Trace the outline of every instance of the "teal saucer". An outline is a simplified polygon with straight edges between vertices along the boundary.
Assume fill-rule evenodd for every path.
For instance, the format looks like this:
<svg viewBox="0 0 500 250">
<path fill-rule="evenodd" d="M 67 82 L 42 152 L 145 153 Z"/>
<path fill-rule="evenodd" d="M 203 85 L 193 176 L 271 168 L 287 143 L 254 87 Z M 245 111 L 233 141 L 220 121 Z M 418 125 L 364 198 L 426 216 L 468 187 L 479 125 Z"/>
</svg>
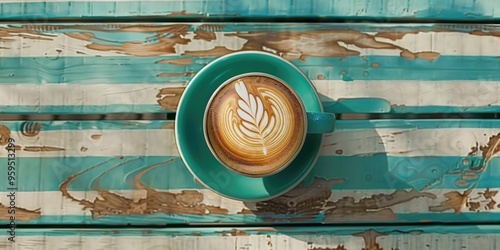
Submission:
<svg viewBox="0 0 500 250">
<path fill-rule="evenodd" d="M 193 176 L 202 184 L 213 191 L 228 198 L 244 201 L 259 201 L 274 198 L 287 192 L 301 182 L 308 174 L 316 162 L 323 138 L 322 134 L 308 134 L 301 150 L 293 162 L 285 169 L 271 176 L 257 178 L 240 175 L 220 164 L 212 154 L 204 137 L 203 122 L 205 109 L 214 91 L 226 81 L 238 75 L 253 73 L 263 73 L 277 77 L 289 84 L 298 94 L 302 100 L 307 112 L 323 112 L 323 108 L 314 87 L 303 73 L 291 63 L 275 55 L 263 52 L 246 51 L 230 54 L 216 59 L 197 73 L 186 88 L 180 99 L 175 122 L 175 129 L 177 148 L 184 163 Z"/>
</svg>

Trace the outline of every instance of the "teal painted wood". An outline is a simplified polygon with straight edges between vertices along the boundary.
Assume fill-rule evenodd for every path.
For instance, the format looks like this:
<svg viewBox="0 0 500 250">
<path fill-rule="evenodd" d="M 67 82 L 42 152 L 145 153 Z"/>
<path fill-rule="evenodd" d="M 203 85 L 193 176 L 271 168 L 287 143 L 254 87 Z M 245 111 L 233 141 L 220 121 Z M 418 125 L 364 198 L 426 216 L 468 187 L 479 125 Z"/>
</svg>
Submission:
<svg viewBox="0 0 500 250">
<path fill-rule="evenodd" d="M 445 25 L 423 24 L 405 25 L 369 24 L 288 24 L 284 23 L 262 24 L 253 23 L 211 24 L 152 23 L 132 24 L 77 24 L 4 24 L 0 28 L 5 34 L 0 50 L 0 96 L 3 100 L 0 106 L 0 113 L 28 114 L 39 113 L 77 114 L 173 112 L 185 86 L 198 71 L 217 57 L 236 51 L 253 50 L 266 51 L 280 55 L 289 60 L 307 75 L 317 88 L 327 111 L 335 111 L 336 99 L 356 97 L 376 97 L 386 99 L 392 106 L 392 113 L 423 113 L 498 112 L 500 105 L 500 59 L 498 27 L 494 25 Z"/>
<path fill-rule="evenodd" d="M 389 222 L 397 223 L 431 221 L 438 222 L 489 222 L 499 220 L 500 210 L 496 196 L 500 187 L 497 181 L 500 163 L 497 157 L 500 128 L 500 122 L 496 120 L 451 120 L 385 120 L 339 121 L 336 133 L 326 136 L 320 157 L 315 167 L 300 187 L 281 197 L 269 201 L 254 203 L 244 203 L 220 197 L 198 184 L 180 160 L 176 148 L 172 121 L 62 121 L 46 122 L 4 121 L 0 127 L 1 138 L 14 138 L 16 147 L 9 151 L 15 154 L 17 185 L 16 204 L 19 224 L 88 224 L 103 225 L 141 224 L 152 225 L 198 223 L 244 223 L 251 225 L 273 222 L 278 223 L 302 223 Z M 0 193 L 0 220 L 9 221 L 9 193 L 4 191 Z M 0 190 L 8 190 L 8 182 L 0 182 Z M 1 171 L 0 179 L 8 180 L 7 171 Z M 6 160 L 8 151 L 0 151 L 0 158 Z M 10 148 L 4 141 L 2 147 Z"/>
<path fill-rule="evenodd" d="M 158 249 L 181 250 L 189 249 L 196 250 L 209 250 L 213 249 L 228 250 L 238 249 L 253 250 L 270 250 L 274 249 L 287 250 L 371 250 L 394 249 L 416 250 L 427 249 L 433 250 L 448 249 L 473 249 L 496 250 L 499 243 L 499 226 L 492 226 L 479 225 L 475 226 L 424 226 L 414 227 L 410 226 L 390 227 L 361 227 L 357 226 L 341 227 L 245 227 L 238 228 L 230 227 L 220 227 L 200 228 L 196 227 L 164 229 L 145 228 L 141 229 L 121 229 L 117 228 L 103 229 L 66 229 L 62 228 L 48 229 L 16 229 L 15 242 L 10 242 L 8 237 L 1 237 L 0 244 L 4 249 L 29 249 L 42 246 L 48 249 L 68 249 L 77 248 L 106 249 L 154 250 Z"/>
<path fill-rule="evenodd" d="M 277 1 L 257 0 L 235 0 L 231 1 L 219 0 L 173 1 L 175 0 L 117 1 L 88 0 L 84 1 L 54 1 L 28 0 L 20 1 L 10 0 L 0 3 L 0 15 L 2 19 L 15 18 L 21 18 L 34 21 L 43 21 L 48 18 L 75 18 L 98 17 L 187 17 L 212 17 L 218 21 L 224 17 L 264 17 L 268 18 L 277 17 L 356 18 L 372 18 L 376 20 L 407 19 L 417 20 L 421 19 L 440 20 L 497 20 L 499 16 L 499 10 L 500 6 L 497 2 L 485 0 L 467 1 L 463 0 L 459 1 L 450 0 L 438 1 L 411 1 L 405 0 L 375 1 L 365 0 L 353 2 L 338 0 L 331 1 L 325 0 L 317 0 L 313 1 L 303 0 L 286 1 L 282 0 Z"/>
</svg>

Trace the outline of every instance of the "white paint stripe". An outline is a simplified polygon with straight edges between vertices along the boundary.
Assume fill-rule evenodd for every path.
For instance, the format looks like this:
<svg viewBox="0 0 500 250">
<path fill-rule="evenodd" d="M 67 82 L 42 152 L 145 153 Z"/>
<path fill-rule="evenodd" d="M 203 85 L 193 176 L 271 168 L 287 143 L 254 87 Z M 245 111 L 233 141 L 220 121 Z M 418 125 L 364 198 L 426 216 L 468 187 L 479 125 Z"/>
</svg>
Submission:
<svg viewBox="0 0 500 250">
<path fill-rule="evenodd" d="M 0 85 L 0 98 L 2 102 L 0 105 L 11 106 L 46 106 L 55 105 L 59 106 L 74 105 L 76 106 L 95 105 L 103 106 L 115 104 L 137 105 L 144 104 L 158 104 L 156 96 L 161 89 L 165 87 L 178 87 L 182 84 L 88 84 L 81 85 L 77 84 L 18 84 L 12 85 Z"/>
<path fill-rule="evenodd" d="M 384 98 L 393 104 L 411 106 L 442 106 L 475 107 L 493 105 L 500 105 L 500 81 L 406 81 L 402 80 L 392 81 L 371 81 L 357 80 L 350 82 L 338 80 L 312 80 L 315 86 L 320 94 L 332 100 L 343 98 L 370 97 Z M 144 105 L 149 104 L 158 105 L 158 100 L 156 96 L 162 88 L 186 86 L 182 83 L 170 84 L 104 84 L 0 84 L 0 94 L 1 106 L 42 106 L 57 105 L 61 106 L 72 105 L 96 105 L 129 104 Z"/>
<path fill-rule="evenodd" d="M 20 133 L 15 133 L 11 137 L 15 139 L 17 145 L 21 146 L 23 150 L 16 150 L 16 157 L 41 157 L 74 156 L 78 157 L 95 156 L 135 156 L 139 155 L 146 156 L 167 156 L 178 155 L 175 143 L 174 134 L 172 129 L 157 129 L 155 130 L 74 130 L 50 131 L 40 132 L 38 136 L 34 137 L 28 137 L 24 136 Z M 65 150 L 39 152 L 25 151 L 27 146 L 43 146 L 61 148 Z M 0 158 L 7 158 L 7 150 L 0 150 Z"/>
<path fill-rule="evenodd" d="M 147 235 L 149 230 L 143 230 L 143 234 L 135 236 L 124 235 L 118 230 L 113 230 L 117 235 L 109 235 L 110 229 L 103 229 L 101 235 L 86 236 L 84 230 L 74 230 L 75 235 L 61 235 L 66 231 L 54 229 L 40 230 L 39 233 L 49 233 L 44 235 L 26 236 L 22 234 L 27 229 L 16 229 L 19 233 L 14 242 L 8 241 L 8 236 L 0 238 L 0 246 L 4 246 L 6 250 L 62 249 L 79 249 L 142 250 L 211 250 L 258 249 L 301 250 L 308 249 L 312 246 L 316 249 L 332 249 L 340 245 L 348 249 L 362 249 L 366 246 L 362 237 L 351 236 L 325 235 L 306 233 L 302 235 L 291 235 L 281 234 L 277 235 L 264 233 L 231 237 L 231 233 L 218 232 L 216 227 L 213 236 L 196 236 L 198 229 L 192 228 L 192 236 L 179 236 L 176 231 L 173 235 L 169 235 L 169 231 L 165 231 L 164 235 L 158 236 Z M 376 237 L 381 249 L 393 249 L 396 241 L 408 243 L 412 246 L 411 250 L 425 249 L 428 245 L 439 240 L 441 245 L 452 245 L 455 241 L 456 236 L 440 235 L 433 234 L 429 237 L 425 234 L 421 236 L 409 235 L 393 235 Z M 467 246 L 472 247 L 476 246 L 482 250 L 497 250 L 493 247 L 486 247 L 485 242 L 493 241 L 500 237 L 489 234 L 473 235 L 467 237 L 468 241 Z M 243 227 L 242 232 L 248 229 Z M 474 240 L 479 242 L 468 243 Z M 56 231 L 57 235 L 50 233 Z M 274 228 L 267 228 L 268 231 Z M 90 231 L 100 231 L 95 229 Z M 265 232 L 266 228 L 261 231 Z"/>
<path fill-rule="evenodd" d="M 369 155 L 379 153 L 386 153 L 391 156 L 466 156 L 475 144 L 484 145 L 488 142 L 489 137 L 498 133 L 499 129 L 472 128 L 442 129 L 409 129 L 385 128 L 383 129 L 359 129 L 340 131 L 325 136 L 321 155 L 338 155 L 339 150 L 343 156 L 360 155 Z M 156 156 L 178 156 L 175 139 L 174 129 L 153 129 L 149 130 L 78 130 L 42 131 L 35 137 L 27 137 L 15 132 L 11 137 L 24 149 L 16 151 L 16 157 L 20 157 L 89 156 L 135 156 L 139 155 Z M 26 146 L 46 146 L 64 148 L 64 151 L 33 152 L 24 150 Z M 0 150 L 0 158 L 7 158 L 7 150 Z M 93 139 L 91 135 L 101 135 L 100 139 Z"/>
<path fill-rule="evenodd" d="M 33 210 L 40 208 L 43 215 L 47 216 L 52 215 L 64 215 L 69 216 L 74 215 L 90 215 L 90 211 L 82 210 L 82 205 L 63 197 L 59 191 L 44 191 L 42 192 L 20 192 L 16 193 L 16 203 L 18 207 Z M 388 207 L 392 209 L 394 213 L 399 213 L 403 214 L 410 213 L 429 213 L 429 206 L 437 206 L 446 199 L 443 194 L 457 190 L 436 189 L 427 191 L 428 194 L 435 195 L 436 198 L 428 197 L 424 196 L 412 199 L 406 202 Z M 248 207 L 242 202 L 222 197 L 205 188 L 197 190 L 205 196 L 202 202 L 208 205 L 220 206 L 229 210 L 229 214 L 236 214 L 244 208 L 255 210 L 255 207 Z M 335 190 L 330 198 L 331 201 L 336 201 L 345 197 L 352 197 L 357 201 L 361 199 L 375 195 L 383 194 L 388 195 L 394 192 L 390 190 Z M 111 192 L 136 200 L 146 197 L 146 191 L 142 190 L 137 190 L 117 191 L 115 190 Z M 97 191 L 72 191 L 71 194 L 78 199 L 84 199 L 92 201 L 98 196 Z M 483 205 L 479 208 L 481 211 L 485 210 L 483 203 L 487 204 L 489 202 L 479 194 L 485 190 L 474 190 L 470 196 L 471 201 L 477 201 Z M 8 204 L 8 192 L 0 192 L 0 202 L 3 204 Z M 179 193 L 183 190 L 172 189 L 170 190 L 162 190 L 172 193 Z M 500 212 L 500 208 L 496 207 L 487 211 L 491 212 Z M 454 210 L 448 210 L 447 213 L 454 213 Z M 403 199 L 403 197 L 392 197 L 395 199 Z M 467 208 L 462 211 L 467 212 Z"/>
<path fill-rule="evenodd" d="M 401 39 L 395 41 L 385 38 L 376 37 L 377 41 L 384 42 L 396 45 L 414 52 L 426 52 L 431 51 L 439 53 L 441 55 L 455 55 L 476 56 L 480 55 L 491 56 L 500 56 L 500 46 L 495 46 L 500 42 L 500 37 L 488 36 L 472 35 L 468 33 L 450 32 L 424 32 L 426 33 L 408 34 Z M 127 56 L 127 53 L 119 53 L 112 51 L 98 51 L 86 48 L 91 42 L 87 40 L 82 40 L 70 37 L 64 34 L 46 33 L 53 36 L 41 40 L 23 37 L 22 34 L 14 32 L 8 39 L 0 41 L 0 47 L 9 49 L 0 49 L 0 56 L 5 57 L 18 57 L 43 56 L 54 58 L 61 56 Z M 217 39 L 210 42 L 204 40 L 194 39 L 195 34 L 189 33 L 185 37 L 191 39 L 189 43 L 175 45 L 176 53 L 180 55 L 186 51 L 209 50 L 218 46 L 222 46 L 232 50 L 241 50 L 247 40 L 233 36 L 225 36 L 225 33 L 217 32 Z M 371 55 L 400 56 L 401 49 L 366 49 L 340 42 L 341 46 L 358 51 L 363 55 Z M 292 47 L 301 50 L 309 48 L 314 45 L 314 40 L 303 39 L 301 40 L 285 40 L 281 43 L 292 43 Z M 172 55 L 167 52 L 161 55 Z M 88 32 L 85 29 L 80 32 Z M 339 39 L 335 37 L 331 39 Z"/>
</svg>

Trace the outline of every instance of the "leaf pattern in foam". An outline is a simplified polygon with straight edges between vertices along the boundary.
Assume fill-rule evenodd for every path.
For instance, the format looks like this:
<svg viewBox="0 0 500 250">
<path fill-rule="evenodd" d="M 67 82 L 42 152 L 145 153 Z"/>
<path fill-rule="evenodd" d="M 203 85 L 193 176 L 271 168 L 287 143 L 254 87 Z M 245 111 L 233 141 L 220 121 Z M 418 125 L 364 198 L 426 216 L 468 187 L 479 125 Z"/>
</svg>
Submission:
<svg viewBox="0 0 500 250">
<path fill-rule="evenodd" d="M 273 128 L 275 124 L 274 117 L 269 118 L 269 113 L 265 111 L 263 102 L 259 96 L 255 96 L 249 93 L 244 82 L 240 80 L 235 84 L 235 89 L 240 99 L 238 99 L 238 106 L 237 113 L 242 122 L 239 128 L 241 133 L 254 140 L 259 141 L 262 146 L 264 155 L 267 155 L 267 150 L 265 140 L 267 136 Z"/>
</svg>

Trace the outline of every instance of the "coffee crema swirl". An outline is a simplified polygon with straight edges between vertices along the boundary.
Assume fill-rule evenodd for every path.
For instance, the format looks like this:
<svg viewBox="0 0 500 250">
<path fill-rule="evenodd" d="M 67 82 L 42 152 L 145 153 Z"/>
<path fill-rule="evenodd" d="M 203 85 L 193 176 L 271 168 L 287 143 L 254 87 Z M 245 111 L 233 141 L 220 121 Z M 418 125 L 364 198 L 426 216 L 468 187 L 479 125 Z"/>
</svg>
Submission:
<svg viewBox="0 0 500 250">
<path fill-rule="evenodd" d="M 295 155 L 295 151 L 301 146 L 304 133 L 304 114 L 300 103 L 296 96 L 284 85 L 273 79 L 261 76 L 248 76 L 236 80 L 225 86 L 217 93 L 208 110 L 207 125 L 209 141 L 219 159 L 227 166 L 241 173 L 259 175 L 275 171 L 288 162 Z"/>
</svg>

